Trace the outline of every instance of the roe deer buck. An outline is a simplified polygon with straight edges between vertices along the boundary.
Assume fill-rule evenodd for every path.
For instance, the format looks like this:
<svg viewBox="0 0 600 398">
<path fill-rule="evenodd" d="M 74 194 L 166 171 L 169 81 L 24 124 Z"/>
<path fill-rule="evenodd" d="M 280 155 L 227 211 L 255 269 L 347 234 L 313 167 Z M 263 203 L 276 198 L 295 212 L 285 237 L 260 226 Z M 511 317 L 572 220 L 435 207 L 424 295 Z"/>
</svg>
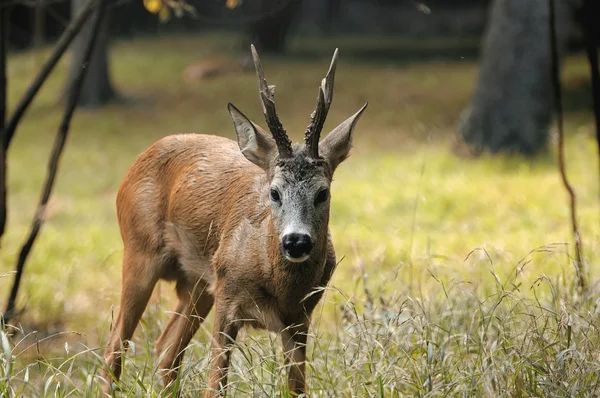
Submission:
<svg viewBox="0 0 600 398">
<path fill-rule="evenodd" d="M 334 271 L 336 259 L 328 227 L 330 206 L 330 187 L 334 170 L 349 155 L 354 127 L 367 104 L 318 142 L 332 100 L 337 48 L 328 71 L 319 88 L 317 105 L 305 134 L 305 144 L 292 144 L 276 113 L 273 86 L 267 85 L 259 57 L 252 46 L 263 112 L 272 138 L 230 103 L 228 107 L 239 142 L 216 136 L 190 134 L 169 136 L 159 140 L 137 158 L 121 184 L 117 197 L 117 213 L 124 246 L 121 305 L 105 351 L 108 371 L 104 371 L 104 392 L 110 392 L 114 378 L 118 380 L 122 367 L 122 348 L 126 348 L 158 279 L 175 281 L 179 301 L 173 315 L 155 344 L 155 353 L 162 356 L 160 364 L 162 381 L 165 386 L 176 379 L 184 350 L 213 306 L 215 310 L 207 398 L 223 394 L 226 387 L 231 348 L 241 327 L 247 325 L 280 333 L 289 370 L 288 385 L 290 391 L 301 395 L 305 390 L 305 348 L 311 315 Z"/>
</svg>

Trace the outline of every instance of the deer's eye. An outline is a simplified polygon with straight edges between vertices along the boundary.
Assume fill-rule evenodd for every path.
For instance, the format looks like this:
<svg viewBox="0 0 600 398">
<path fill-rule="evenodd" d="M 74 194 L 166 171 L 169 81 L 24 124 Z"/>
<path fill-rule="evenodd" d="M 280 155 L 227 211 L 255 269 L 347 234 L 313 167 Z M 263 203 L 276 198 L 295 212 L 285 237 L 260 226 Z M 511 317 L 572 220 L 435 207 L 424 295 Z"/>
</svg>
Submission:
<svg viewBox="0 0 600 398">
<path fill-rule="evenodd" d="M 271 200 L 278 203 L 281 202 L 281 198 L 279 193 L 276 189 L 272 188 L 270 191 L 270 196 Z"/>
<path fill-rule="evenodd" d="M 326 188 L 320 191 L 315 198 L 315 205 L 321 203 L 326 202 L 329 197 L 329 190 Z"/>
</svg>

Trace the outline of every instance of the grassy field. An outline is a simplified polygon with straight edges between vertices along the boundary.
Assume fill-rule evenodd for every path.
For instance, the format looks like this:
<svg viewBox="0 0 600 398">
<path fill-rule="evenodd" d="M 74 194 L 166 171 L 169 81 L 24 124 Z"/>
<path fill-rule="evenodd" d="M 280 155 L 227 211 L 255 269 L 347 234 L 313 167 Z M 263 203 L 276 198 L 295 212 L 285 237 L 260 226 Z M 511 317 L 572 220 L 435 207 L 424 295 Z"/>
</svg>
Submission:
<svg viewBox="0 0 600 398">
<path fill-rule="evenodd" d="M 389 39 L 376 45 L 347 38 L 343 40 L 294 41 L 288 57 L 263 59 L 270 84 L 277 84 L 278 108 L 282 121 L 295 140 L 300 140 L 314 106 L 318 82 L 324 76 L 333 47 L 340 46 L 335 99 L 325 129 L 332 127 L 357 110 L 367 99 L 370 105 L 358 126 L 353 154 L 337 171 L 332 191 L 332 234 L 340 262 L 330 288 L 316 314 L 310 342 L 309 381 L 311 396 L 597 396 L 600 379 L 598 297 L 600 224 L 597 152 L 593 137 L 585 58 L 570 56 L 565 66 L 568 171 L 577 192 L 585 256 L 592 282 L 588 295 L 575 292 L 567 198 L 556 167 L 554 151 L 534 160 L 516 157 L 462 158 L 451 153 L 457 119 L 469 100 L 477 70 L 471 44 L 463 50 L 457 43 L 412 43 Z M 127 106 L 113 105 L 99 111 L 79 111 L 75 116 L 45 225 L 28 262 L 19 303 L 24 310 L 19 333 L 1 344 L 6 354 L 0 354 L 0 395 L 45 396 L 93 396 L 113 307 L 118 306 L 122 249 L 115 214 L 115 194 L 121 179 L 137 155 L 160 137 L 182 131 L 235 136 L 225 105 L 231 101 L 257 122 L 262 121 L 253 72 L 237 72 L 192 84 L 183 82 L 182 70 L 198 59 L 234 59 L 238 38 L 215 36 L 196 38 L 176 37 L 115 43 L 112 55 L 112 74 L 118 90 L 135 100 Z M 61 111 L 59 100 L 68 66 L 63 60 L 22 122 L 9 152 L 9 223 L 0 254 L 0 304 L 4 307 L 18 250 L 31 222 Z M 241 335 L 232 366 L 230 396 L 286 396 L 285 377 L 277 336 L 252 332 Z M 123 396 L 161 396 L 151 346 L 167 319 L 175 296 L 170 285 L 160 284 L 137 331 L 122 382 Z M 185 392 L 193 396 L 205 387 L 208 343 L 212 321 L 210 316 L 190 347 L 181 381 Z M 13 106 L 49 50 L 13 54 L 9 59 L 9 95 Z M 453 46 L 452 56 L 438 54 L 444 44 Z"/>
</svg>

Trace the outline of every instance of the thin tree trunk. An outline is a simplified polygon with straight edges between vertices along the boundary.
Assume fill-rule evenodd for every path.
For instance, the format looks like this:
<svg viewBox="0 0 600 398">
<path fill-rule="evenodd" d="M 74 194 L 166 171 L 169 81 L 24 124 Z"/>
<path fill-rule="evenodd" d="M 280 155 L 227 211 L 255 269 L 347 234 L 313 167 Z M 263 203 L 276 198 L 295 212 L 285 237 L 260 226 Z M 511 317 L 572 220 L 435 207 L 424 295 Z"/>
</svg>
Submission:
<svg viewBox="0 0 600 398">
<path fill-rule="evenodd" d="M 598 27 L 596 19 L 600 14 L 600 3 L 596 0 L 584 0 L 582 11 L 582 24 L 584 29 L 586 49 L 590 70 L 592 85 L 593 107 L 595 123 L 597 145 L 599 158 L 600 162 L 600 76 L 597 47 L 600 36 L 600 30 Z"/>
<path fill-rule="evenodd" d="M 247 10 L 249 15 L 257 15 L 264 14 L 265 16 L 249 24 L 249 38 L 260 53 L 281 53 L 285 50 L 285 46 L 290 27 L 302 4 L 301 0 L 260 0 L 253 2 L 248 2 Z M 276 12 L 269 12 L 270 9 L 276 9 L 281 8 Z"/>
<path fill-rule="evenodd" d="M 44 1 L 38 1 L 38 3 L 35 7 L 34 16 L 34 47 L 39 48 L 45 44 L 45 30 L 46 32 L 45 15 L 46 9 Z"/>
<path fill-rule="evenodd" d="M 97 43 L 94 49 L 89 65 L 87 65 L 88 71 L 84 80 L 81 94 L 80 95 L 78 105 L 88 107 L 96 107 L 104 105 L 117 95 L 112 85 L 110 77 L 108 53 L 110 38 L 110 19 L 109 12 L 106 12 L 97 39 Z M 66 93 L 67 97 L 72 95 L 72 88 L 82 64 L 84 61 L 85 49 L 92 33 L 92 24 L 88 23 L 81 30 L 79 34 L 75 39 L 72 45 L 72 49 L 71 66 L 68 78 Z M 72 15 L 77 15 L 81 8 L 85 6 L 87 0 L 71 0 L 72 11 Z"/>
<path fill-rule="evenodd" d="M 341 6 L 341 0 L 327 0 L 325 15 L 325 25 L 324 29 L 327 34 L 331 34 L 333 28 L 334 22 L 336 15 L 340 12 Z"/>
<path fill-rule="evenodd" d="M 549 8 L 549 27 L 551 58 L 551 74 L 558 129 L 558 159 L 560 175 L 564 186 L 569 196 L 570 202 L 570 208 L 571 224 L 575 246 L 575 262 L 574 264 L 577 276 L 577 286 L 583 293 L 587 288 L 587 274 L 585 264 L 583 260 L 582 241 L 577 221 L 577 196 L 567 176 L 566 168 L 564 142 L 564 117 L 563 113 L 559 58 L 559 50 L 558 45 L 555 6 L 556 0 L 548 0 Z"/>
<path fill-rule="evenodd" d="M 5 136 L 7 100 L 7 78 L 6 74 L 7 64 L 8 21 L 8 7 L 0 5 L 0 143 L 5 142 Z M 7 209 L 6 201 L 7 197 L 6 192 L 6 152 L 4 145 L 0 145 L 0 240 L 5 232 Z"/>
</svg>

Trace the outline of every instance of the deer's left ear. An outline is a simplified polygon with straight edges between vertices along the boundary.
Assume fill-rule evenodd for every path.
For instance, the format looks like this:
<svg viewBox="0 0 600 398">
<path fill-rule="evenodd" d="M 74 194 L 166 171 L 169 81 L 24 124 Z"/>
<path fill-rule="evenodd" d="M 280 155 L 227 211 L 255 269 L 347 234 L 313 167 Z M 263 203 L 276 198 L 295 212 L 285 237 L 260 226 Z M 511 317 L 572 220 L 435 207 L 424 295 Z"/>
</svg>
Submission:
<svg viewBox="0 0 600 398">
<path fill-rule="evenodd" d="M 271 160 L 277 154 L 276 145 L 273 139 L 267 136 L 263 130 L 252 122 L 240 111 L 232 104 L 228 103 L 228 109 L 236 131 L 238 144 L 243 155 L 250 161 L 265 170 L 269 168 Z"/>
<path fill-rule="evenodd" d="M 366 103 L 359 111 L 342 123 L 329 133 L 319 144 L 319 155 L 328 160 L 331 165 L 333 170 L 344 160 L 346 159 L 352 146 L 353 131 L 362 113 L 367 107 L 368 103 Z"/>
</svg>

